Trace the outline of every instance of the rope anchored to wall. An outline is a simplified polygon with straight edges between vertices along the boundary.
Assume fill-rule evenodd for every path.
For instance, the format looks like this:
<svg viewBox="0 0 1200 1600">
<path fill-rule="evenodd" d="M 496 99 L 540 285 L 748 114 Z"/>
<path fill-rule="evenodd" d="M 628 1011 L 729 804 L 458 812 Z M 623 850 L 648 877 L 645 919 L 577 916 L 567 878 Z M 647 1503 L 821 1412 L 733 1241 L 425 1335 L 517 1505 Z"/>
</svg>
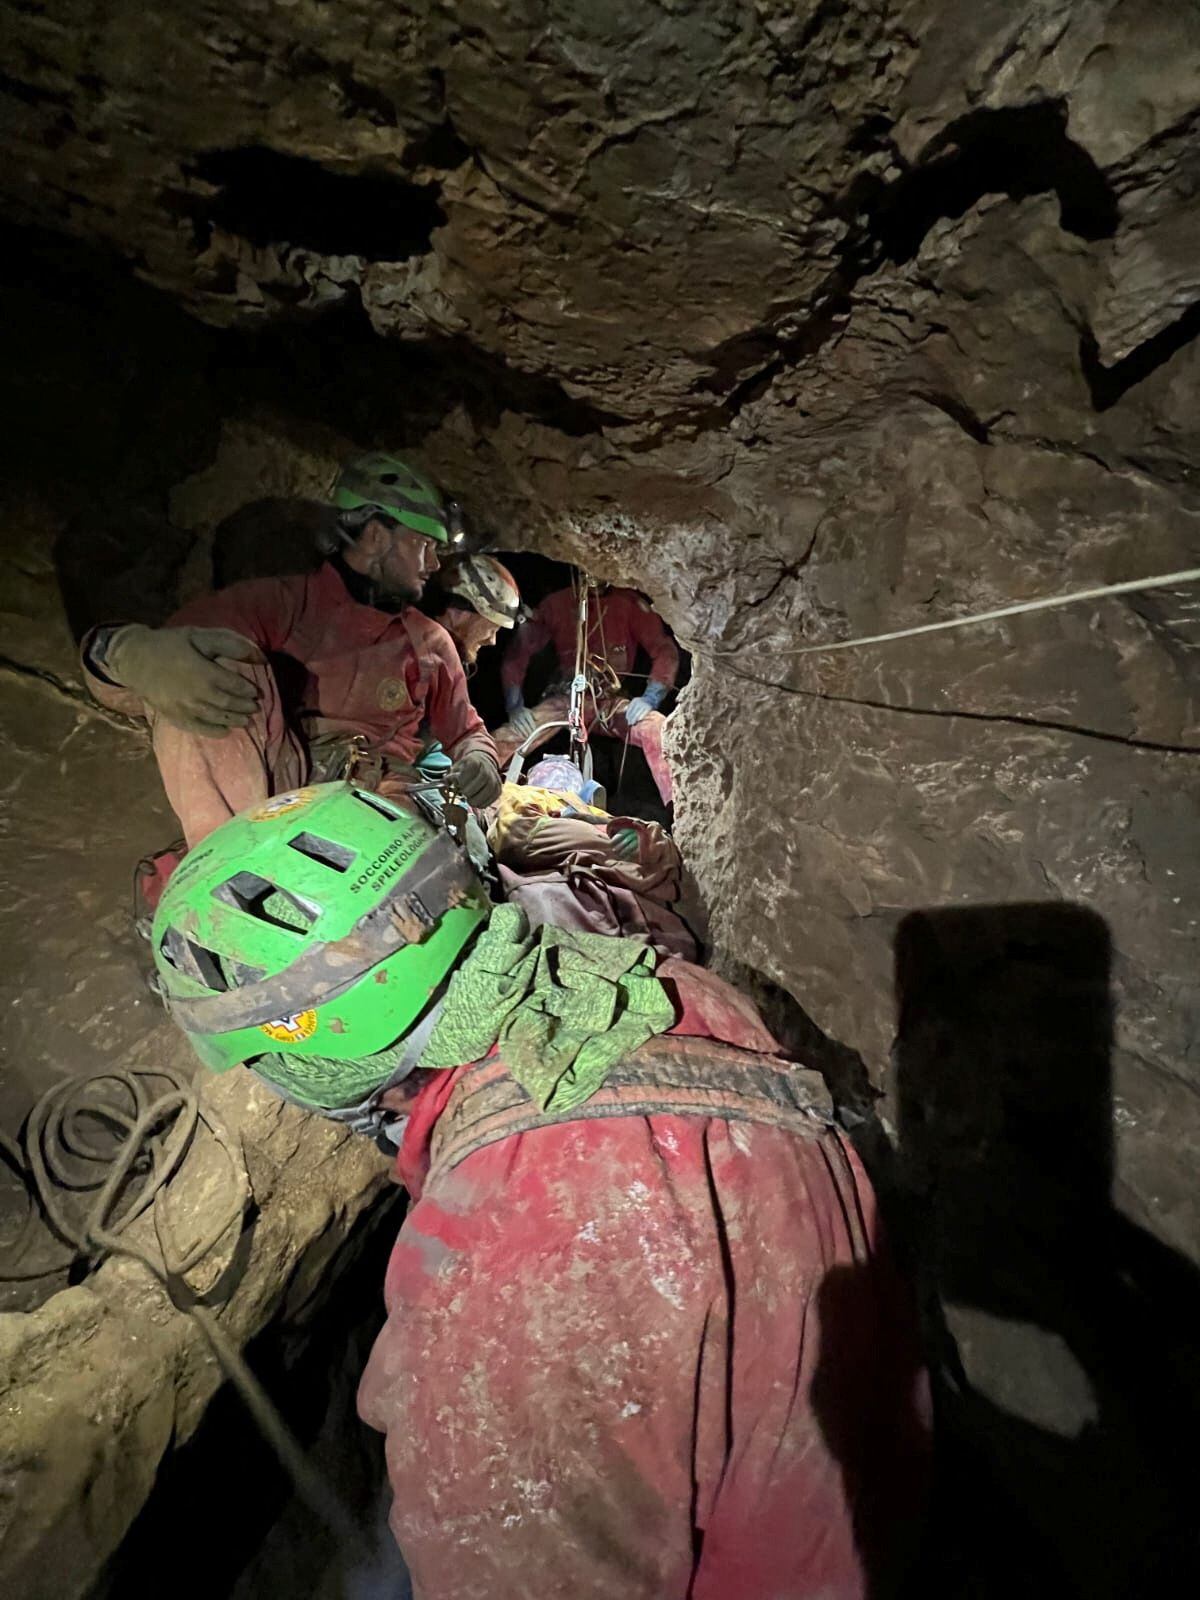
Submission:
<svg viewBox="0 0 1200 1600">
<path fill-rule="evenodd" d="M 828 643 L 813 643 L 778 651 L 780 655 L 799 656 L 845 650 L 933 633 L 974 626 L 1018 615 L 1057 608 L 1077 603 L 1148 590 L 1180 586 L 1200 580 L 1200 567 L 1172 573 L 1131 580 L 1013 604 L 966 616 Z M 681 637 L 688 648 L 709 656 L 730 657 L 740 655 L 743 647 L 730 650 L 711 650 L 702 642 Z"/>
</svg>

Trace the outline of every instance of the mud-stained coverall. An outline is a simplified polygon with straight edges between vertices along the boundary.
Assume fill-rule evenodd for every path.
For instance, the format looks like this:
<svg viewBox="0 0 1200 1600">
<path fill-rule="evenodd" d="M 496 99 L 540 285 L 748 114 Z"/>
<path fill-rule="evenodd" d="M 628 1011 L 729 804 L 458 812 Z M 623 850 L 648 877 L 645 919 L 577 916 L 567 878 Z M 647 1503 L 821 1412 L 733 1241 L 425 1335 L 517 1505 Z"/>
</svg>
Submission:
<svg viewBox="0 0 1200 1600">
<path fill-rule="evenodd" d="M 679 668 L 679 652 L 665 625 L 645 600 L 632 590 L 616 588 L 597 596 L 594 591 L 589 595 L 587 648 L 589 655 L 603 659 L 619 677 L 633 670 L 639 646 L 647 652 L 651 662 L 649 678 L 673 688 Z M 503 687 L 523 686 L 531 659 L 548 644 L 554 645 L 562 678 L 569 682 L 575 672 L 578 602 L 574 589 L 568 588 L 547 596 L 517 633 L 501 666 Z M 641 748 L 664 804 L 672 800 L 671 777 L 663 752 L 664 715 L 651 710 L 630 728 L 622 715 L 627 699 L 598 691 L 598 707 L 589 694 L 585 704 L 587 723 Z M 507 725 L 495 733 L 502 761 L 509 759 L 521 740 Z M 557 696 L 532 709 L 538 721 L 560 720 L 565 711 Z M 544 741 L 534 740 L 530 752 Z"/>
<path fill-rule="evenodd" d="M 257 686 L 260 701 L 250 724 L 217 738 L 184 731 L 150 713 L 155 753 L 169 801 L 180 820 L 189 848 L 237 812 L 306 781 L 310 770 L 308 740 L 328 735 L 359 734 L 398 765 L 414 762 L 424 746 L 418 731 L 425 722 L 454 761 L 477 749 L 495 758 L 495 746 L 468 698 L 465 679 L 453 641 L 441 626 L 410 606 L 394 616 L 353 599 L 337 567 L 328 562 L 311 574 L 243 582 L 192 600 L 171 619 L 171 625 L 232 628 L 256 643 L 269 658 L 269 665 L 229 663 Z M 100 703 L 129 715 L 147 712 L 139 698 L 99 677 L 86 665 L 90 636 L 83 643 L 84 670 L 89 689 Z"/>
<path fill-rule="evenodd" d="M 812 1135 L 718 1116 L 650 1114 L 574 1120 L 509 1135 L 428 1176 L 438 1122 L 469 1102 L 479 1066 L 433 1075 L 414 1100 L 397 1169 L 414 1196 L 389 1263 L 385 1291 L 388 1316 L 359 1387 L 360 1415 L 385 1433 L 394 1531 L 422 1600 L 862 1600 L 882 1588 L 919 1528 L 928 1454 L 928 1398 L 910 1298 L 884 1243 L 872 1188 L 849 1143 L 833 1128 Z M 770 1053 L 775 1045 L 749 1001 L 711 974 L 680 960 L 659 966 L 677 1005 L 676 1033 Z"/>
</svg>

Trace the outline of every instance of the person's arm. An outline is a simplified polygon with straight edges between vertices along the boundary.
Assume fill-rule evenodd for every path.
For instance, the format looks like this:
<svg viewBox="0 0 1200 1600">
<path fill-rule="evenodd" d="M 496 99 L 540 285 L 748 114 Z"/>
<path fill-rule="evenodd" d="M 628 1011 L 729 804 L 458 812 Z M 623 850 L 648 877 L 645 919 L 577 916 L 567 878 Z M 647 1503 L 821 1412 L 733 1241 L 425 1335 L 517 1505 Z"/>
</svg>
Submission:
<svg viewBox="0 0 1200 1600">
<path fill-rule="evenodd" d="M 443 628 L 430 624 L 436 633 L 427 647 L 433 652 L 434 662 L 424 709 L 430 730 L 443 745 L 453 764 L 451 773 L 464 797 L 474 806 L 483 807 L 493 802 L 500 793 L 501 777 L 495 744 L 469 698 L 465 676 L 453 643 Z"/>
<path fill-rule="evenodd" d="M 631 630 L 637 643 L 650 657 L 649 682 L 663 686 L 663 694 L 660 699 L 675 686 L 679 668 L 679 650 L 663 620 L 643 601 L 636 599 L 631 611 Z"/>
<path fill-rule="evenodd" d="M 627 726 L 632 728 L 652 711 L 657 711 L 675 683 L 679 665 L 678 649 L 662 621 L 646 602 L 633 595 L 629 616 L 629 630 L 635 642 L 650 655 L 651 665 L 646 688 L 628 703 L 624 713 Z"/>
<path fill-rule="evenodd" d="M 177 611 L 166 626 L 186 626 L 230 629 L 253 641 L 265 655 L 284 651 L 299 619 L 308 585 L 303 577 L 253 579 L 233 584 L 226 588 L 198 595 Z"/>
<path fill-rule="evenodd" d="M 159 629 L 137 624 L 108 624 L 90 630 L 81 645 L 81 665 L 87 689 L 102 706 L 130 715 L 146 715 L 153 711 L 186 730 L 216 735 L 248 722 L 256 703 L 256 691 L 233 662 L 263 663 L 266 650 L 280 647 L 293 626 L 297 601 L 294 585 L 272 579 L 245 583 L 195 598 Z"/>
</svg>

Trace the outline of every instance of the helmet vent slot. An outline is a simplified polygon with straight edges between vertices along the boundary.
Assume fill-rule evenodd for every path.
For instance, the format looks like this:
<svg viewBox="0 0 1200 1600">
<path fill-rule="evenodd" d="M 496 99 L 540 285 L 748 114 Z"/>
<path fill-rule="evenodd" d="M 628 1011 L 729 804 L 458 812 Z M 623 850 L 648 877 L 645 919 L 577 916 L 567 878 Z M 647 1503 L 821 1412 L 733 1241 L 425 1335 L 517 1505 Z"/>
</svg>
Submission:
<svg viewBox="0 0 1200 1600">
<path fill-rule="evenodd" d="M 378 795 L 368 791 L 356 790 L 353 791 L 356 800 L 390 821 L 396 821 L 400 819 L 402 811 Z"/>
<path fill-rule="evenodd" d="M 214 898 L 269 925 L 299 934 L 307 933 L 319 917 L 321 909 L 254 873 L 241 871 L 213 890 Z"/>
<path fill-rule="evenodd" d="M 288 841 L 289 847 L 309 859 L 341 873 L 346 872 L 356 859 L 357 852 L 346 846 L 308 832 L 302 832 Z"/>
<path fill-rule="evenodd" d="M 176 970 L 201 982 L 212 991 L 225 993 L 229 987 L 218 955 L 172 928 L 164 934 L 160 944 L 160 954 Z"/>
</svg>

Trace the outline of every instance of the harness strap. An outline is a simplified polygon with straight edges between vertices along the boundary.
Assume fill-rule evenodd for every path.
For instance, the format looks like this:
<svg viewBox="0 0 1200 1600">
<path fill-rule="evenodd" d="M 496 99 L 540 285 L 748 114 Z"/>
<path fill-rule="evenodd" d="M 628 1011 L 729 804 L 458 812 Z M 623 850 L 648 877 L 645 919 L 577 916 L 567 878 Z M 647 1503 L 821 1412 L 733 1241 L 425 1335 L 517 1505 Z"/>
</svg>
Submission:
<svg viewBox="0 0 1200 1600">
<path fill-rule="evenodd" d="M 462 1074 L 432 1133 L 430 1152 L 430 1179 L 448 1172 L 473 1152 L 516 1134 L 573 1121 L 660 1114 L 701 1116 L 777 1127 L 811 1138 L 834 1124 L 832 1101 L 819 1074 L 778 1058 L 747 1051 L 709 1039 L 659 1035 L 613 1067 L 601 1088 L 580 1106 L 559 1113 L 541 1111 L 496 1055 L 475 1063 Z"/>
</svg>

